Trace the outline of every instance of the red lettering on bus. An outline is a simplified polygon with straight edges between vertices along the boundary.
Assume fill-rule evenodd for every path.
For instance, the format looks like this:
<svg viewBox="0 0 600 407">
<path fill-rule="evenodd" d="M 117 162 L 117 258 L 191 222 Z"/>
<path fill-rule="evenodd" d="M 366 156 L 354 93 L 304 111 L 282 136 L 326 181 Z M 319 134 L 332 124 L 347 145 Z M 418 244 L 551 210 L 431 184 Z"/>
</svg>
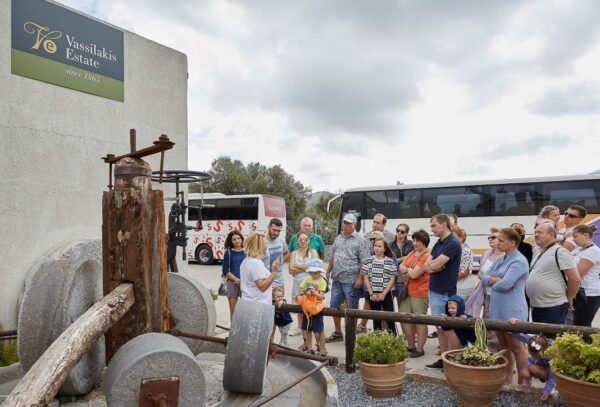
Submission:
<svg viewBox="0 0 600 407">
<path fill-rule="evenodd" d="M 237 223 L 237 230 L 241 232 L 242 232 L 243 228 L 245 224 L 244 220 L 239 220 Z"/>
<path fill-rule="evenodd" d="M 218 232 L 221 230 L 221 225 L 222 227 L 223 223 L 221 220 L 219 220 L 216 222 L 216 226 L 214 228 L 215 231 Z"/>
</svg>

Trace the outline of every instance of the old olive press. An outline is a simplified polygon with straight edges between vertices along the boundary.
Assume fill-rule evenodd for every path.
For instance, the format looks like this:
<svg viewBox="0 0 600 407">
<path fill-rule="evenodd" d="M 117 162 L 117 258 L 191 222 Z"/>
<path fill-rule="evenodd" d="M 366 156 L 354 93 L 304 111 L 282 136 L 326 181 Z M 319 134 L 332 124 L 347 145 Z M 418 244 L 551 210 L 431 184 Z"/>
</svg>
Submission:
<svg viewBox="0 0 600 407">
<path fill-rule="evenodd" d="M 200 406 L 206 398 L 205 377 L 194 356 L 205 350 L 209 341 L 226 345 L 223 376 L 224 389 L 232 392 L 261 394 L 269 356 L 276 353 L 316 360 L 322 362 L 303 378 L 327 365 L 337 363 L 337 359 L 304 354 L 269 342 L 274 313 L 273 306 L 242 300 L 233 317 L 228 339 L 213 337 L 216 324 L 216 308 L 210 292 L 201 282 L 177 272 L 175 257 L 176 247 L 186 245 L 185 200 L 178 184 L 208 179 L 205 173 L 190 171 L 163 171 L 164 153 L 175 145 L 164 134 L 149 147 L 137 151 L 135 130 L 130 130 L 130 153 L 119 156 L 108 155 L 102 159 L 109 164 L 109 185 L 102 198 L 102 240 L 79 241 L 51 252 L 35 265 L 28 275 L 18 319 L 18 353 L 25 375 L 5 401 L 5 406 L 46 406 L 56 395 L 77 396 L 86 394 L 101 383 L 102 371 L 107 366 L 102 389 L 108 406 Z M 167 234 L 165 227 L 163 190 L 152 190 L 152 181 L 176 183 L 176 194 L 169 218 Z M 160 170 L 154 173 L 142 157 L 161 153 Z M 298 383 L 301 379 L 254 405 L 262 405 Z"/>
</svg>

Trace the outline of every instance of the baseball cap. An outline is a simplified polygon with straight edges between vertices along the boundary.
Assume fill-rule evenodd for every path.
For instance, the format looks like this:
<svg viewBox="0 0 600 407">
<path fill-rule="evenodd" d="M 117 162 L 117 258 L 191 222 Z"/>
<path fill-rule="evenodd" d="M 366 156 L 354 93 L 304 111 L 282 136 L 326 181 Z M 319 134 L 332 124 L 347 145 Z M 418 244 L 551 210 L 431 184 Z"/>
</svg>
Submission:
<svg viewBox="0 0 600 407">
<path fill-rule="evenodd" d="M 343 219 L 344 222 L 352 223 L 356 223 L 357 221 L 357 219 L 355 215 L 348 213 L 350 214 L 346 214 Z"/>
<path fill-rule="evenodd" d="M 323 261 L 319 259 L 310 259 L 307 264 L 307 270 L 309 273 L 312 272 L 324 272 L 325 270 Z"/>
</svg>

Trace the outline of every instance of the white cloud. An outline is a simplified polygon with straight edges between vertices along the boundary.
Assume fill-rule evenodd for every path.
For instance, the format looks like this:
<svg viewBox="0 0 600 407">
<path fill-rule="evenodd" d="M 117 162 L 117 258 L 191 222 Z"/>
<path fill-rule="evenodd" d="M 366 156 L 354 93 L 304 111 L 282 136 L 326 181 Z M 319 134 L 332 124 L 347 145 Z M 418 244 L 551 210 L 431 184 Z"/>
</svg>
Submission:
<svg viewBox="0 0 600 407">
<path fill-rule="evenodd" d="M 600 67 L 600 3 L 593 0 L 581 1 L 552 0 L 471 2 L 326 1 L 284 2 L 273 0 L 242 1 L 66 0 L 66 4 L 188 54 L 189 72 L 189 168 L 207 171 L 212 160 L 224 154 L 245 162 L 258 161 L 266 165 L 278 164 L 314 190 L 413 182 L 431 182 L 464 179 L 497 178 L 585 173 L 598 168 L 594 161 L 600 146 L 596 136 L 600 128 L 597 72 Z M 568 159 L 568 166 L 547 164 Z"/>
</svg>

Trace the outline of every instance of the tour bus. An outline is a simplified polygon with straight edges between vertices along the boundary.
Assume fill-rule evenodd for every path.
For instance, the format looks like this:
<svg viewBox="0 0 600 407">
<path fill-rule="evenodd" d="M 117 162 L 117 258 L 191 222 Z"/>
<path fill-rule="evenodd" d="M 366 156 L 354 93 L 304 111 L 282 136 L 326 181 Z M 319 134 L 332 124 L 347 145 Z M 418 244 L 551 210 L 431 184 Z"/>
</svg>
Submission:
<svg viewBox="0 0 600 407">
<path fill-rule="evenodd" d="M 188 232 L 187 254 L 189 258 L 194 259 L 204 266 L 223 259 L 224 245 L 227 235 L 234 230 L 240 231 L 246 237 L 253 232 L 265 233 L 270 220 L 277 217 L 283 222 L 283 229 L 280 236 L 285 239 L 286 221 L 285 199 L 279 197 L 259 194 L 239 195 L 229 195 L 210 193 L 190 193 L 188 197 L 188 218 L 187 225 L 193 227 Z"/>
<path fill-rule="evenodd" d="M 388 219 L 386 227 L 392 233 L 400 222 L 410 226 L 410 233 L 422 228 L 431 234 L 429 223 L 431 216 L 441 213 L 452 213 L 458 215 L 458 225 L 467 232 L 467 243 L 473 251 L 476 268 L 481 254 L 489 248 L 487 238 L 491 227 L 506 227 L 514 223 L 520 223 L 526 228 L 527 241 L 531 242 L 536 216 L 545 205 L 555 205 L 561 210 L 561 228 L 565 210 L 569 205 L 576 204 L 585 207 L 588 213 L 582 223 L 594 224 L 600 228 L 600 174 L 514 179 L 387 186 L 381 187 L 366 187 L 349 189 L 339 196 L 342 200 L 340 214 L 339 231 L 342 217 L 350 212 L 358 218 L 357 230 L 363 233 L 372 229 L 372 218 L 377 213 L 383 213 Z M 595 244 L 600 244 L 600 235 L 598 231 L 594 237 Z M 431 248 L 437 239 L 432 237 Z"/>
</svg>

